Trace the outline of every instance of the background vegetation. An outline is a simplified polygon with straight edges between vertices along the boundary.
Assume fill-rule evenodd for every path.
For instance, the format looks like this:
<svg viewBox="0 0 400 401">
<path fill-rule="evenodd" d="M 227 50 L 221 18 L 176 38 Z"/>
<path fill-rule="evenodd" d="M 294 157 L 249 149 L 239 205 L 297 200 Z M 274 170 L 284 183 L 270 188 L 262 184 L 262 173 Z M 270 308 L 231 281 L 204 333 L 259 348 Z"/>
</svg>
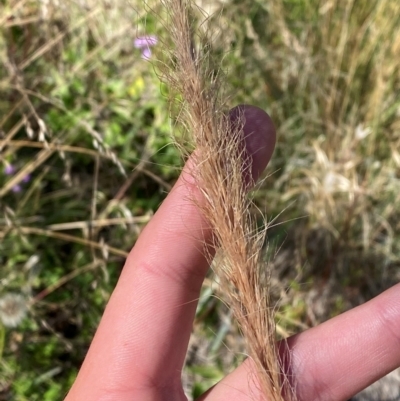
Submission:
<svg viewBox="0 0 400 401">
<path fill-rule="evenodd" d="M 165 96 L 167 89 L 161 84 L 151 64 L 134 45 L 135 38 L 150 34 L 167 41 L 169 36 L 141 0 L 92 1 L 24 0 L 0 0 L 0 400 L 61 400 L 74 379 L 123 264 L 127 252 L 176 179 L 183 161 L 170 141 L 171 128 Z M 400 76 L 400 5 L 397 0 L 224 0 L 204 0 L 198 4 L 215 15 L 206 22 L 214 37 L 212 52 L 223 55 L 227 84 L 232 90 L 231 106 L 244 101 L 267 109 L 275 122 L 279 133 L 278 145 L 265 182 L 256 193 L 256 203 L 272 220 L 267 257 L 273 268 L 273 283 L 278 307 L 278 333 L 284 336 L 300 331 L 373 297 L 400 279 Z M 189 396 L 200 393 L 240 362 L 243 345 L 228 311 L 220 301 L 215 279 L 210 272 L 201 297 L 184 378 Z M 158 2 L 147 2 L 157 10 Z"/>
</svg>

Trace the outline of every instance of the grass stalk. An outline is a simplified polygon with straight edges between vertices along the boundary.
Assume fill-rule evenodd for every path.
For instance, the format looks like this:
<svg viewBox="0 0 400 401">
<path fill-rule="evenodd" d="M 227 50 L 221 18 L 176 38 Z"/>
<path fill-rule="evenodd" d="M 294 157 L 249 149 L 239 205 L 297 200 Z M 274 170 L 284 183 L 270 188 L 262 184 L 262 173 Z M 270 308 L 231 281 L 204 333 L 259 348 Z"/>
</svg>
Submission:
<svg viewBox="0 0 400 401">
<path fill-rule="evenodd" d="M 194 178 L 205 201 L 197 204 L 212 227 L 215 237 L 214 245 L 218 250 L 214 269 L 219 278 L 223 292 L 227 294 L 228 302 L 247 342 L 248 352 L 256 367 L 257 374 L 256 385 L 267 400 L 283 401 L 283 394 L 290 397 L 292 393 L 288 388 L 282 389 L 288 381 L 282 380 L 280 363 L 275 346 L 275 328 L 273 308 L 270 303 L 268 274 L 261 256 L 266 231 L 258 233 L 255 222 L 250 213 L 251 201 L 247 194 L 245 181 L 246 157 L 241 145 L 243 121 L 232 128 L 224 112 L 226 97 L 220 73 L 207 51 L 207 43 L 211 40 L 201 27 L 195 29 L 192 17 L 197 11 L 190 0 L 164 0 L 163 3 L 167 11 L 169 20 L 168 31 L 175 48 L 173 52 L 173 65 L 164 75 L 170 87 L 182 96 L 178 118 L 179 122 L 188 131 L 196 150 L 194 158 L 197 167 Z M 196 45 L 196 37 L 200 38 L 201 45 Z"/>
</svg>

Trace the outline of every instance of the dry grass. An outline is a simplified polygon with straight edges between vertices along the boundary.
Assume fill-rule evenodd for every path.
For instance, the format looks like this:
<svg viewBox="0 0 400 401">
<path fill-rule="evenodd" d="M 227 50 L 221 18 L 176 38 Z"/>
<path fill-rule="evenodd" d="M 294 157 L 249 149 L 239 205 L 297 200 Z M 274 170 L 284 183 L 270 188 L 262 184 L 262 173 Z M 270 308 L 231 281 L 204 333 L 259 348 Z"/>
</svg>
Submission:
<svg viewBox="0 0 400 401">
<path fill-rule="evenodd" d="M 177 117 L 177 121 L 192 138 L 195 150 L 192 160 L 195 166 L 194 179 L 204 201 L 194 200 L 213 230 L 215 243 L 205 245 L 218 249 L 216 259 L 213 264 L 215 273 L 220 277 L 220 285 L 245 337 L 249 354 L 255 363 L 258 374 L 257 384 L 265 398 L 271 400 L 283 400 L 282 392 L 289 396 L 293 393 L 288 386 L 288 380 L 282 380 L 280 364 L 275 345 L 275 321 L 272 307 L 270 302 L 268 273 L 262 260 L 262 250 L 265 239 L 265 230 L 257 232 L 256 220 L 251 215 L 251 202 L 246 193 L 246 177 L 251 176 L 251 164 L 244 148 L 243 115 L 239 115 L 238 120 L 233 125 L 224 111 L 228 100 L 218 62 L 214 60 L 207 50 L 212 44 L 212 37 L 204 26 L 202 19 L 195 23 L 194 13 L 198 10 L 191 1 L 172 0 L 163 2 L 168 16 L 167 31 L 170 35 L 174 46 L 169 55 L 169 69 L 163 69 L 163 77 L 171 89 L 181 95 Z"/>
<path fill-rule="evenodd" d="M 276 215 L 291 205 L 277 221 L 303 218 L 296 223 L 292 221 L 286 242 L 288 250 L 298 255 L 285 261 L 291 268 L 301 274 L 300 280 L 319 280 L 326 284 L 331 278 L 347 280 L 350 286 L 369 287 L 369 292 L 362 291 L 364 299 L 391 284 L 390 276 L 398 271 L 400 250 L 396 239 L 399 217 L 396 205 L 399 200 L 399 99 L 400 72 L 396 57 L 400 44 L 399 6 L 396 1 L 339 1 L 309 2 L 296 6 L 290 2 L 251 3 L 243 2 L 235 8 L 226 6 L 225 13 L 218 15 L 219 25 L 224 27 L 224 41 L 215 44 L 226 51 L 232 49 L 227 58 L 232 76 L 238 76 L 237 98 L 250 99 L 269 110 L 278 128 L 278 148 L 271 167 L 277 172 L 267 180 L 268 192 L 261 190 L 256 197 L 261 206 L 267 201 L 269 214 Z M 370 275 L 378 282 L 376 288 L 367 280 Z M 223 46 L 227 38 L 231 45 L 229 49 Z M 238 17 L 247 10 L 248 18 Z"/>
<path fill-rule="evenodd" d="M 397 57 L 400 42 L 399 5 L 394 1 L 369 1 L 312 1 L 296 6 L 290 2 L 231 2 L 212 9 L 216 13 L 206 23 L 213 33 L 213 52 L 225 55 L 223 64 L 230 83 L 235 86 L 237 102 L 252 102 L 269 110 L 278 128 L 278 149 L 272 161 L 272 170 L 276 171 L 266 182 L 266 186 L 255 194 L 257 204 L 270 216 L 277 216 L 276 227 L 269 231 L 270 249 L 280 249 L 273 261 L 273 289 L 281 309 L 278 331 L 284 336 L 302 329 L 299 320 L 313 326 L 332 316 L 365 301 L 392 285 L 400 279 L 399 214 L 399 170 L 400 72 Z"/>
</svg>

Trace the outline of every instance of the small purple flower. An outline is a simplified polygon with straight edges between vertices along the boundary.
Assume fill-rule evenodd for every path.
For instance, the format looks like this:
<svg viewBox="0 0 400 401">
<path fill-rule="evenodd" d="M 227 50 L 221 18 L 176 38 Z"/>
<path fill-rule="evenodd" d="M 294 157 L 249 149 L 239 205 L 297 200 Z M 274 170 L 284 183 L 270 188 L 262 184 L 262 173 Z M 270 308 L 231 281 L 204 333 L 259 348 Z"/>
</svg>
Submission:
<svg viewBox="0 0 400 401">
<path fill-rule="evenodd" d="M 4 169 L 4 173 L 7 175 L 13 175 L 16 171 L 16 167 L 11 164 L 7 164 Z M 18 193 L 21 192 L 22 188 L 23 187 L 19 184 L 18 184 L 11 188 L 14 193 Z M 31 177 L 28 173 L 20 182 L 24 184 L 28 183 L 31 179 Z"/>
<path fill-rule="evenodd" d="M 151 47 L 156 45 L 158 42 L 158 38 L 154 35 L 144 35 L 146 36 L 141 36 L 136 38 L 134 41 L 134 47 L 141 50 L 142 52 L 142 58 L 146 60 L 149 60 L 151 56 L 152 52 L 151 51 Z"/>
<path fill-rule="evenodd" d="M 149 60 L 151 56 L 152 53 L 150 48 L 146 48 L 142 50 L 142 58 L 146 60 Z"/>
<path fill-rule="evenodd" d="M 25 176 L 22 180 L 23 183 L 28 183 L 30 181 L 31 177 L 29 174 Z"/>
<path fill-rule="evenodd" d="M 4 173 L 7 175 L 11 175 L 14 174 L 15 170 L 15 167 L 13 165 L 9 164 L 7 165 L 6 165 L 4 169 Z"/>
<path fill-rule="evenodd" d="M 144 36 L 141 36 L 136 38 L 134 42 L 134 44 L 135 48 L 142 49 L 142 48 L 156 45 L 158 42 L 158 38 L 154 35 L 148 35 Z"/>
</svg>

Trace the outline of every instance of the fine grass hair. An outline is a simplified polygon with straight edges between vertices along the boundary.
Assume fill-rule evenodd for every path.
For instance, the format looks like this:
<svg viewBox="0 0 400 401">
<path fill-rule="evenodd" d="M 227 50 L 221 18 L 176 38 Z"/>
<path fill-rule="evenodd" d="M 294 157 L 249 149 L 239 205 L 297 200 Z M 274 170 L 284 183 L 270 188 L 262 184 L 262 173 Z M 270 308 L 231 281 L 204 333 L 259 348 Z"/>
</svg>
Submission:
<svg viewBox="0 0 400 401">
<path fill-rule="evenodd" d="M 238 120 L 232 123 L 226 113 L 228 96 L 223 85 L 223 77 L 217 63 L 208 52 L 208 38 L 205 23 L 197 22 L 195 16 L 202 13 L 190 0 L 163 0 L 167 19 L 166 29 L 174 46 L 163 64 L 162 77 L 178 99 L 177 122 L 189 136 L 195 150 L 191 158 L 195 166 L 193 176 L 203 201 L 195 201 L 214 232 L 214 240 L 210 247 L 218 249 L 213 265 L 223 291 L 247 342 L 248 353 L 255 365 L 258 376 L 257 385 L 266 399 L 273 401 L 283 400 L 283 395 L 293 399 L 288 380 L 282 379 L 281 364 L 276 349 L 274 315 L 269 296 L 269 276 L 262 258 L 262 253 L 266 230 L 258 232 L 256 222 L 249 211 L 252 203 L 247 193 L 248 186 L 246 180 L 251 164 L 243 144 L 243 116 L 239 116 Z"/>
</svg>

